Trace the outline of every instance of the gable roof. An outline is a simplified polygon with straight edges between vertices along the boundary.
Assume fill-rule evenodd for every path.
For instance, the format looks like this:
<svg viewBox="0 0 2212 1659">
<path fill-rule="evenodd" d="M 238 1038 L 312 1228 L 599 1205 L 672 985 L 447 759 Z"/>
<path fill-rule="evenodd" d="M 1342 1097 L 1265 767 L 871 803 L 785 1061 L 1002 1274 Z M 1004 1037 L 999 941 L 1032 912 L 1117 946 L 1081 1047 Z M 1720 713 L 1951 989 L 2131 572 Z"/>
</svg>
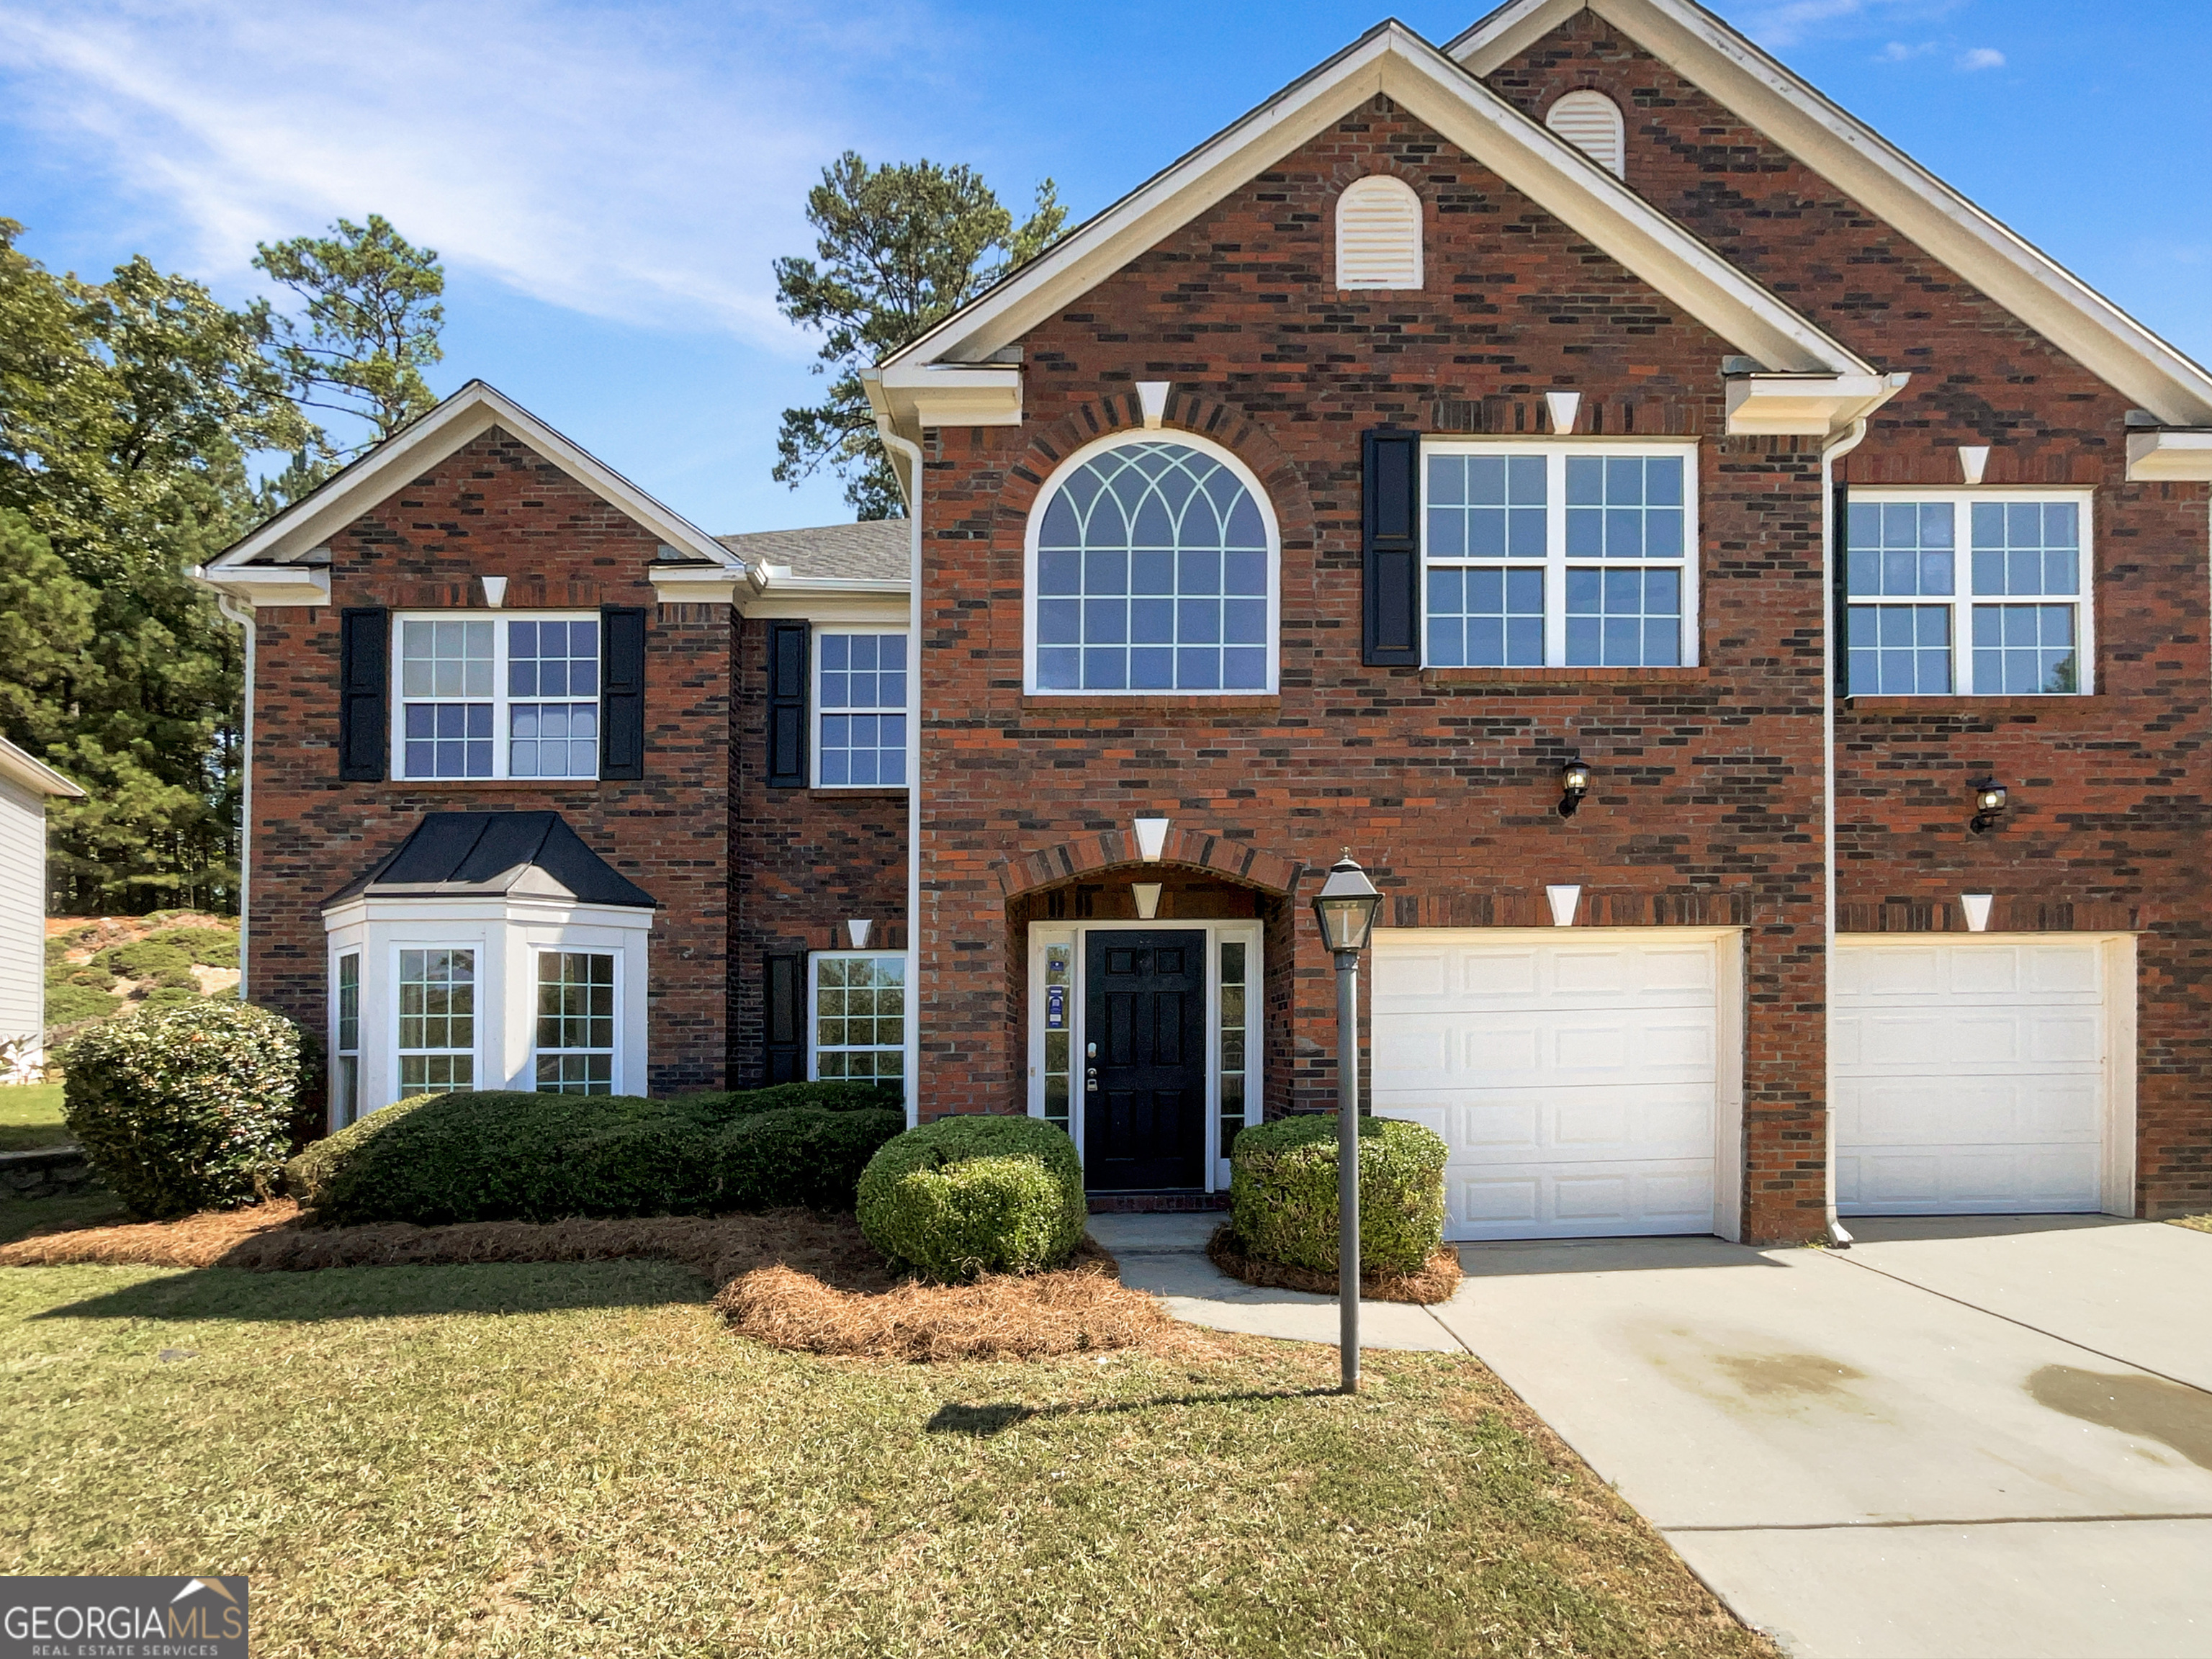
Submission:
<svg viewBox="0 0 2212 1659">
<path fill-rule="evenodd" d="M 969 366 L 969 374 L 1011 373 L 1004 365 L 984 368 L 990 357 L 1376 94 L 1385 94 L 1770 371 L 1871 376 L 1871 366 L 1626 187 L 1586 155 L 1530 118 L 1395 19 L 1383 23 L 1090 220 L 880 365 L 883 384 L 927 366 Z"/>
<path fill-rule="evenodd" d="M 1443 48 L 1474 76 L 1486 76 L 1585 8 L 1592 10 L 2162 422 L 2177 426 L 2212 425 L 2212 374 L 1826 98 L 1693 0 L 1509 0 Z"/>
<path fill-rule="evenodd" d="M 363 511 L 495 426 L 506 432 L 691 560 L 734 568 L 737 562 L 712 538 L 480 379 L 471 380 L 420 419 L 380 443 L 307 495 L 276 514 L 203 568 L 203 579 L 220 586 L 227 575 L 252 568 L 289 565 L 318 548 Z M 234 578 L 242 588 L 252 580 Z"/>
<path fill-rule="evenodd" d="M 355 897 L 391 898 L 515 896 L 565 898 L 583 903 L 647 909 L 657 908 L 653 897 L 607 865 L 556 811 L 427 812 L 396 848 L 325 902 L 325 910 Z"/>
</svg>

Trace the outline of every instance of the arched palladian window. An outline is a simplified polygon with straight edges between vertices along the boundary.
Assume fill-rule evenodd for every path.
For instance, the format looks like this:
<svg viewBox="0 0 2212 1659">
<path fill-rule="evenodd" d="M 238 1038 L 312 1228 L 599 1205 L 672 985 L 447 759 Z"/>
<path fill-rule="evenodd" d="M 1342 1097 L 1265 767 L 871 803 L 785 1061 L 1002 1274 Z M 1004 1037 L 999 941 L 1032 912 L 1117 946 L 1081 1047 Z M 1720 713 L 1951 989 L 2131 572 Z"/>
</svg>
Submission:
<svg viewBox="0 0 2212 1659">
<path fill-rule="evenodd" d="M 1603 93 L 1586 88 L 1568 92 L 1554 101 L 1545 115 L 1545 125 L 1558 136 L 1579 149 L 1618 177 L 1625 173 L 1625 125 L 1620 108 Z"/>
<path fill-rule="evenodd" d="M 1423 223 L 1421 198 L 1405 181 L 1385 173 L 1361 178 L 1346 187 L 1340 196 L 1336 213 L 1336 286 L 1340 289 L 1419 289 L 1423 284 Z"/>
<path fill-rule="evenodd" d="M 1278 545 L 1273 519 L 1255 477 L 1234 457 L 1200 439 L 1116 436 L 1079 452 L 1050 481 L 1030 520 L 1029 622 L 1030 687 L 1038 692 L 1263 692 L 1275 690 Z"/>
</svg>

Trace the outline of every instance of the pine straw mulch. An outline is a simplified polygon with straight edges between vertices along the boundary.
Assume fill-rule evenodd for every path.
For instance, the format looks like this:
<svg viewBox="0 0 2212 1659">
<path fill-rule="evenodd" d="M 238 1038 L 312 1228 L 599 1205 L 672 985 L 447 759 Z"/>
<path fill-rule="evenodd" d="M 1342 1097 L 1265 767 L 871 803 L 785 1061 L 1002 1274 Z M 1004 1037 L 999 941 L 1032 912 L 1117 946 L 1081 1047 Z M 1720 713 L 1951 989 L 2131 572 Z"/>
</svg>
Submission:
<svg viewBox="0 0 2212 1659">
<path fill-rule="evenodd" d="M 1231 1224 L 1217 1228 L 1206 1246 L 1208 1257 L 1225 1273 L 1249 1284 L 1335 1296 L 1339 1291 L 1339 1277 L 1335 1273 L 1317 1271 L 1249 1255 Z M 1439 1247 L 1419 1272 L 1409 1273 L 1376 1272 L 1361 1274 L 1361 1295 L 1364 1299 L 1431 1304 L 1448 1301 L 1460 1285 L 1462 1272 L 1456 1250 L 1448 1245 Z"/>
<path fill-rule="evenodd" d="M 771 1346 L 819 1354 L 914 1361 L 1030 1358 L 1133 1348 L 1180 1354 L 1206 1343 L 1199 1333 L 1176 1323 L 1153 1297 L 1121 1285 L 1115 1260 L 1088 1237 L 1066 1268 L 1033 1275 L 990 1275 L 969 1285 L 944 1286 L 898 1279 L 862 1237 L 854 1218 L 795 1209 L 726 1217 L 470 1223 L 428 1227 L 401 1224 L 320 1229 L 302 1225 L 295 1203 L 280 1199 L 234 1212 L 200 1213 L 176 1222 L 82 1227 L 37 1235 L 0 1248 L 0 1267 L 118 1264 L 282 1272 L 343 1267 L 581 1261 L 643 1257 L 674 1261 L 720 1286 L 713 1304 L 735 1329 Z"/>
</svg>

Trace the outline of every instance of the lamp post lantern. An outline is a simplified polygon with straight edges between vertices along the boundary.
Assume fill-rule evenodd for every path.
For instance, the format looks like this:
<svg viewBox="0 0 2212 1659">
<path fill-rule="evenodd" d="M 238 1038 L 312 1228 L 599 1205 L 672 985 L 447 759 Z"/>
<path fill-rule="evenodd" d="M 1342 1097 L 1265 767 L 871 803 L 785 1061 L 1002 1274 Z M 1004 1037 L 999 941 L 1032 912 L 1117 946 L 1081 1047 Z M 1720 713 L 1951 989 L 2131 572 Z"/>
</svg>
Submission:
<svg viewBox="0 0 2212 1659">
<path fill-rule="evenodd" d="M 1340 1234 L 1339 1252 L 1341 1384 L 1343 1393 L 1357 1393 L 1359 1376 L 1359 1243 L 1358 987 L 1358 956 L 1366 947 L 1382 896 L 1346 848 L 1311 904 L 1325 944 L 1334 956 L 1337 977 L 1338 1108 Z"/>
</svg>

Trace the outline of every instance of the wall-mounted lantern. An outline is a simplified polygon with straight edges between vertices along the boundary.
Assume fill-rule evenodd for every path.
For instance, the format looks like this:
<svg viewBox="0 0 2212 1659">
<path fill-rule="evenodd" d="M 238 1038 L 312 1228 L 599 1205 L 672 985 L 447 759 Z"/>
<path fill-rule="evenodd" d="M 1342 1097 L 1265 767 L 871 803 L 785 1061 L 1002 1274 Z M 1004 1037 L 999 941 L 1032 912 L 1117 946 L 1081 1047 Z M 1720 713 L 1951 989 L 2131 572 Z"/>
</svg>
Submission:
<svg viewBox="0 0 2212 1659">
<path fill-rule="evenodd" d="M 1970 821 L 1970 830 L 1978 835 L 1984 834 L 1995 825 L 2007 807 L 2008 796 L 2006 787 L 1993 781 L 1985 781 L 1974 787 L 1975 813 Z"/>
<path fill-rule="evenodd" d="M 1563 763 L 1559 775 L 1562 793 L 1556 810 L 1562 817 L 1572 817 L 1591 786 L 1591 768 L 1578 756 L 1574 756 Z"/>
</svg>

